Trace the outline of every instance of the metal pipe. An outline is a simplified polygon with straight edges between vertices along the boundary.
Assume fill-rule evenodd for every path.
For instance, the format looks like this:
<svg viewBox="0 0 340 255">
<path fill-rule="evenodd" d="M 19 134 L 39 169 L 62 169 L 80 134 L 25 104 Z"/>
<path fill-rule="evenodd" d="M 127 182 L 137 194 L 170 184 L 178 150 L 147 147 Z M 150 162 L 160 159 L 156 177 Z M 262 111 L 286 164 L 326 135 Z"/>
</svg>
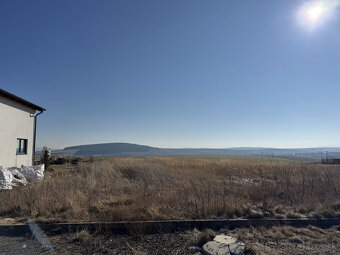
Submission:
<svg viewBox="0 0 340 255">
<path fill-rule="evenodd" d="M 34 119 L 35 117 L 34 122 L 34 130 L 33 145 L 32 161 L 32 166 L 34 163 L 35 158 L 36 142 L 36 130 L 37 120 L 37 116 L 38 116 L 44 112 L 42 111 L 41 111 L 37 114 L 35 114 Z"/>
</svg>

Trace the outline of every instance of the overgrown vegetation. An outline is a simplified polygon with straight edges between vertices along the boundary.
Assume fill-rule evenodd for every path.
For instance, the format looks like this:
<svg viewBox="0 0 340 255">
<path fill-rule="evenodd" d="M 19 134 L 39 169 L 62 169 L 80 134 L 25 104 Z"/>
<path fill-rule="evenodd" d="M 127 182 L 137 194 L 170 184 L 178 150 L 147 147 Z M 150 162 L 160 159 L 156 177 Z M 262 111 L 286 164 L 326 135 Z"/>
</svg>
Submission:
<svg viewBox="0 0 340 255">
<path fill-rule="evenodd" d="M 340 215 L 340 167 L 288 161 L 205 158 L 109 158 L 105 159 L 92 159 L 88 162 L 82 162 L 76 166 L 51 166 L 43 181 L 32 183 L 25 187 L 18 187 L 11 191 L 0 191 L 0 217 L 29 217 L 42 221 L 108 221 L 131 220 L 174 219 L 231 218 L 240 217 L 251 218 L 274 217 L 278 218 L 293 217 L 336 217 Z"/>
</svg>

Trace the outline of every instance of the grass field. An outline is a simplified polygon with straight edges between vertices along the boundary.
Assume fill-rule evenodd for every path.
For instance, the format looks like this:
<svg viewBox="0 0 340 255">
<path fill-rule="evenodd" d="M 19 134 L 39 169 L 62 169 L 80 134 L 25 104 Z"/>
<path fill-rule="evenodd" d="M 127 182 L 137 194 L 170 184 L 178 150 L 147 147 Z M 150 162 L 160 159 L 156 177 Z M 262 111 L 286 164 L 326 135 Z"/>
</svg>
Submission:
<svg viewBox="0 0 340 255">
<path fill-rule="evenodd" d="M 58 166 L 52 165 L 45 173 L 45 179 L 40 182 L 31 183 L 25 187 L 17 187 L 13 190 L 0 192 L 0 217 L 30 217 L 38 221 L 57 221 L 61 222 L 143 220 L 223 218 L 259 218 L 268 217 L 279 218 L 318 217 L 340 217 L 340 166 L 330 166 L 285 160 L 276 160 L 271 158 L 213 157 L 204 158 L 192 157 L 157 158 L 92 158 L 82 162 L 73 168 L 67 165 Z"/>
</svg>

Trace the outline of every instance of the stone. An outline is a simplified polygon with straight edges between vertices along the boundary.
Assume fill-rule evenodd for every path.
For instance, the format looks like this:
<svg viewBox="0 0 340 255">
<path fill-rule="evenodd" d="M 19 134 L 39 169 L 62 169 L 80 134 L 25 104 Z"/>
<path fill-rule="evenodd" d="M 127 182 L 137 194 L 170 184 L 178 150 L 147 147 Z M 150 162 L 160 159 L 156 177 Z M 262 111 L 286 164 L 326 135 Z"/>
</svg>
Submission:
<svg viewBox="0 0 340 255">
<path fill-rule="evenodd" d="M 214 239 L 214 240 L 207 243 L 203 246 L 203 253 L 207 255 L 242 255 L 245 248 L 245 246 L 243 242 L 233 237 L 228 236 L 224 235 L 217 235 Z"/>
</svg>

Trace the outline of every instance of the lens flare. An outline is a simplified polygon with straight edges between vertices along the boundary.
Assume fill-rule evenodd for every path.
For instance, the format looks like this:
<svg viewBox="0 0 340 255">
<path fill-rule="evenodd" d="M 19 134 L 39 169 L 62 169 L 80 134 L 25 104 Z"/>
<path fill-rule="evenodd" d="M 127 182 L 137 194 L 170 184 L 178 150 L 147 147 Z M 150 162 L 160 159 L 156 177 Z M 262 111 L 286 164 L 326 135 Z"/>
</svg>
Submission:
<svg viewBox="0 0 340 255">
<path fill-rule="evenodd" d="M 312 7 L 307 11 L 307 14 L 311 21 L 316 21 L 321 18 L 325 11 L 325 8 L 320 4 L 317 5 Z"/>
<path fill-rule="evenodd" d="M 316 29 L 326 24 L 331 18 L 335 16 L 334 14 L 336 10 L 339 6 L 339 0 L 322 0 L 320 1 L 310 1 L 306 2 L 299 8 L 298 13 L 298 21 L 300 26 L 306 29 L 311 31 Z"/>
</svg>

